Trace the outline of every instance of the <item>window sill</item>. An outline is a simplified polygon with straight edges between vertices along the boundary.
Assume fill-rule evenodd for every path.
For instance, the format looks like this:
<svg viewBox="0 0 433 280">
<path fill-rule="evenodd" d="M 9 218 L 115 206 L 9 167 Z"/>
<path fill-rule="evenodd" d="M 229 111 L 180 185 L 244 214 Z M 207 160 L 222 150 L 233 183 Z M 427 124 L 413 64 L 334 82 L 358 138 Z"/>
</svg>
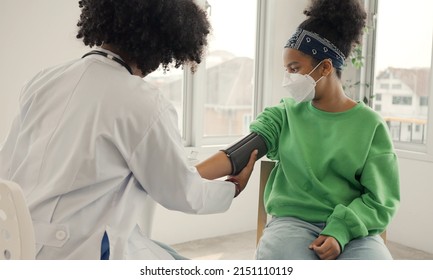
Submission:
<svg viewBox="0 0 433 280">
<path fill-rule="evenodd" d="M 428 162 L 433 162 L 433 157 L 432 155 L 425 152 L 412 151 L 400 149 L 396 149 L 396 153 L 399 158 L 401 158 L 419 161 Z"/>
</svg>

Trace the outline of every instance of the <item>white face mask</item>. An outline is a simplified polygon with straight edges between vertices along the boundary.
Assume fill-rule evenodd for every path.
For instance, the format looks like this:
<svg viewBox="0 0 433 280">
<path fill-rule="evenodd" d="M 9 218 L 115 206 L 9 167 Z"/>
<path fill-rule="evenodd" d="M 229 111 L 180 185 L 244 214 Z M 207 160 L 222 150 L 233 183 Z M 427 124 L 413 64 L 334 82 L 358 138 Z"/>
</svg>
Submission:
<svg viewBox="0 0 433 280">
<path fill-rule="evenodd" d="M 315 87 L 318 82 L 323 78 L 323 76 L 316 81 L 309 75 L 321 64 L 321 62 L 309 73 L 304 75 L 297 73 L 289 73 L 285 71 L 282 85 L 288 92 L 289 97 L 293 98 L 297 103 L 301 102 L 310 101 L 314 99 L 315 93 Z"/>
</svg>

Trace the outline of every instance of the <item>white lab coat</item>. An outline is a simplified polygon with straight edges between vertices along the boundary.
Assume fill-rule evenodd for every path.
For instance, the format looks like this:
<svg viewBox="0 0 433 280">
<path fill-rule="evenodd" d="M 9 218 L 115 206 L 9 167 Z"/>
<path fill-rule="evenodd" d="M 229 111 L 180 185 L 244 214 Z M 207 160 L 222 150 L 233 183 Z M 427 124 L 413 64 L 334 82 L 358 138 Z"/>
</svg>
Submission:
<svg viewBox="0 0 433 280">
<path fill-rule="evenodd" d="M 100 55 L 92 55 L 40 72 L 24 88 L 20 96 L 20 114 L 14 121 L 9 136 L 0 151 L 0 177 L 19 183 L 23 188 L 35 227 L 37 248 L 37 259 L 100 259 L 102 235 L 107 232 L 110 242 L 110 259 L 171 259 L 170 255 L 152 242 L 143 232 L 143 218 L 148 195 L 166 208 L 183 212 L 203 214 L 222 212 L 229 208 L 234 194 L 234 186 L 231 182 L 202 180 L 195 167 L 188 166 L 178 128 L 175 109 L 158 91 L 140 78 L 132 75 L 118 63 Z"/>
</svg>

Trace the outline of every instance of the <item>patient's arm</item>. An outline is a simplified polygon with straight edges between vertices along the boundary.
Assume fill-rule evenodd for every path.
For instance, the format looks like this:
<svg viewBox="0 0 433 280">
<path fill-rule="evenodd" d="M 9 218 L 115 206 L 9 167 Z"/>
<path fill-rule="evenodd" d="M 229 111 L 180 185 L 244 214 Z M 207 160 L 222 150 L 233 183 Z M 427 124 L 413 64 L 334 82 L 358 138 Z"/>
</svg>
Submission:
<svg viewBox="0 0 433 280">
<path fill-rule="evenodd" d="M 219 151 L 213 155 L 205 160 L 196 165 L 198 171 L 203 178 L 211 180 L 219 178 L 231 174 L 232 170 L 231 162 L 225 153 L 221 151 Z"/>
<path fill-rule="evenodd" d="M 238 175 L 247 165 L 251 157 L 253 151 L 257 150 L 256 160 L 262 157 L 266 154 L 267 150 L 266 144 L 262 136 L 253 132 L 222 150 L 200 163 L 196 166 L 202 177 L 208 179 L 214 179 L 229 175 Z"/>
<path fill-rule="evenodd" d="M 225 152 L 219 151 L 211 157 L 200 163 L 196 167 L 198 171 L 203 178 L 213 180 L 221 177 L 226 176 L 232 173 L 232 164 L 227 156 Z M 235 197 L 245 188 L 248 182 L 252 172 L 254 168 L 254 165 L 257 159 L 258 150 L 254 150 L 250 155 L 249 159 L 245 167 L 235 176 L 230 176 L 228 180 L 235 183 L 237 192 L 235 193 Z"/>
</svg>

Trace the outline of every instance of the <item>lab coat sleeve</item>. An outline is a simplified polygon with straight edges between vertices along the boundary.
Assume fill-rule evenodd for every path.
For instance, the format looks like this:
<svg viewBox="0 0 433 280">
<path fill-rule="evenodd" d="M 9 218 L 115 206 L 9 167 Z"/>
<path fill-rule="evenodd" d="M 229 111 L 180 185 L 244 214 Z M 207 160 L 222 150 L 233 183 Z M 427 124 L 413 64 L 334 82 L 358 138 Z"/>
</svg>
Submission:
<svg viewBox="0 0 433 280">
<path fill-rule="evenodd" d="M 9 171 L 11 167 L 11 161 L 14 150 L 15 144 L 17 140 L 19 129 L 20 123 L 20 119 L 18 115 L 14 120 L 11 127 L 7 137 L 4 143 L 0 143 L 0 178 L 7 179 L 9 178 Z"/>
<path fill-rule="evenodd" d="M 187 163 L 186 154 L 177 125 L 177 117 L 175 109 L 170 105 L 159 116 L 150 128 L 134 151 L 128 163 L 134 175 L 148 194 L 157 202 L 168 209 L 181 211 L 186 213 L 205 214 L 218 213 L 226 211 L 230 206 L 234 196 L 234 186 L 232 183 L 218 180 L 207 180 L 202 178 L 195 168 Z"/>
<path fill-rule="evenodd" d="M 44 72 L 41 71 L 31 80 L 26 83 L 23 87 L 20 93 L 19 98 L 19 114 L 15 118 L 12 123 L 10 130 L 4 143 L 0 143 L 0 178 L 7 179 L 11 176 L 10 172 L 12 159 L 15 149 L 15 146 L 19 136 L 20 130 L 21 122 L 27 112 L 29 103 L 31 105 L 30 97 L 25 95 L 27 88 L 31 82 Z"/>
</svg>

